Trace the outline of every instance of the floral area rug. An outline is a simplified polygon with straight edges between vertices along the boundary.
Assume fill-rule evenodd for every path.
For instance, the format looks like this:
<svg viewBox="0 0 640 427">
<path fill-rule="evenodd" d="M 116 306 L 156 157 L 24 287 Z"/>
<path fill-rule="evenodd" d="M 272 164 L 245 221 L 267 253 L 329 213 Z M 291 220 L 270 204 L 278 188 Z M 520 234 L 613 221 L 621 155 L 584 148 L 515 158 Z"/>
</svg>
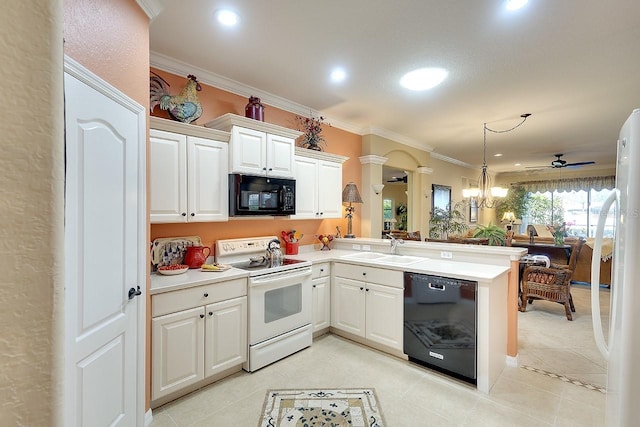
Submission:
<svg viewBox="0 0 640 427">
<path fill-rule="evenodd" d="M 271 390 L 267 391 L 263 408 L 263 415 L 258 427 L 381 427 L 385 426 L 381 410 L 374 389 L 309 389 Z"/>
</svg>

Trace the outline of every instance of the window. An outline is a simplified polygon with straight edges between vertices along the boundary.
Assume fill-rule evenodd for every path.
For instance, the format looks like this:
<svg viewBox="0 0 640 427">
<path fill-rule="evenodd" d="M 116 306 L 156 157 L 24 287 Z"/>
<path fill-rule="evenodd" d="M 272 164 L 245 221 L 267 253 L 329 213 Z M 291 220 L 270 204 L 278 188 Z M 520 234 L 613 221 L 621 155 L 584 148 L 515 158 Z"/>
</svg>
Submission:
<svg viewBox="0 0 640 427">
<path fill-rule="evenodd" d="M 393 211 L 394 213 L 393 199 L 383 199 L 383 218 L 384 230 L 392 230 L 392 221 L 394 218 Z"/>
<path fill-rule="evenodd" d="M 444 210 L 449 210 L 451 202 L 451 187 L 442 185 L 432 184 L 432 212 L 437 208 Z"/>
<path fill-rule="evenodd" d="M 580 191 L 531 193 L 527 215 L 526 222 L 530 224 L 549 224 L 558 225 L 566 221 L 567 229 L 567 235 L 586 238 L 595 236 L 598 219 L 600 217 L 602 204 L 611 191 L 607 189 L 599 190 L 592 190 L 586 191 Z M 604 232 L 604 237 L 613 237 L 615 222 L 615 212 L 611 211 L 607 213 L 603 213 L 606 217 Z"/>
</svg>

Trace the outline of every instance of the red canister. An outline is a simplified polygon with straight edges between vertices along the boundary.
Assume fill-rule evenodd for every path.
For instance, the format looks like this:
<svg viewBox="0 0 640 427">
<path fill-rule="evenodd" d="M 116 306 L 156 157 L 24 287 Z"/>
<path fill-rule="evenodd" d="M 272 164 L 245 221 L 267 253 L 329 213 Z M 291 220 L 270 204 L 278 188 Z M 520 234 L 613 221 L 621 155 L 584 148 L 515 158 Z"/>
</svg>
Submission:
<svg viewBox="0 0 640 427">
<path fill-rule="evenodd" d="M 260 102 L 260 98 L 255 97 L 251 96 L 248 103 L 245 108 L 245 117 L 250 118 L 255 120 L 264 121 L 264 106 Z"/>
</svg>

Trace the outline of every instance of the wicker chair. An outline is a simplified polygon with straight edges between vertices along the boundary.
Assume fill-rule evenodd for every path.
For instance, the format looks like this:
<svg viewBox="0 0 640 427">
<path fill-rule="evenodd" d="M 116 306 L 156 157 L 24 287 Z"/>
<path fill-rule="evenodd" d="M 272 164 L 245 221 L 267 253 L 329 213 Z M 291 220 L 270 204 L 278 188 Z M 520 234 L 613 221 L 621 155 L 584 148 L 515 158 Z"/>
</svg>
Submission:
<svg viewBox="0 0 640 427">
<path fill-rule="evenodd" d="M 572 312 L 576 312 L 570 290 L 571 278 L 575 269 L 580 251 L 584 242 L 581 238 L 571 242 L 572 249 L 568 264 L 558 264 L 552 263 L 549 267 L 531 266 L 525 268 L 522 275 L 521 286 L 521 303 L 519 309 L 521 312 L 525 312 L 527 303 L 532 303 L 534 299 L 542 299 L 559 303 L 564 305 L 567 319 L 572 320 Z"/>
</svg>

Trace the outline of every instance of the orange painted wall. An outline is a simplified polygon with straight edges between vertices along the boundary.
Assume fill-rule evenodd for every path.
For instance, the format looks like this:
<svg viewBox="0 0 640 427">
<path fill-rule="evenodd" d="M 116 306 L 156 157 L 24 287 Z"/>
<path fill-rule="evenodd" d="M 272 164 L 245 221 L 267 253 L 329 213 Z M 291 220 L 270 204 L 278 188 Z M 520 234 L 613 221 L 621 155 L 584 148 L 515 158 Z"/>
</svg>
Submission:
<svg viewBox="0 0 640 427">
<path fill-rule="evenodd" d="M 295 229 L 305 234 L 301 241 L 302 245 L 317 243 L 313 235 L 330 233 L 335 234 L 337 224 L 341 227 L 342 233 L 346 234 L 347 222 L 345 218 L 339 219 L 311 220 L 266 219 L 262 220 L 244 219 L 218 223 L 151 224 L 151 238 L 196 235 L 201 237 L 205 246 L 212 246 L 218 239 L 238 238 L 255 236 L 280 235 L 280 231 Z M 343 165 L 343 187 L 351 180 L 360 187 L 361 167 L 359 159 L 361 155 L 361 136 L 328 126 L 324 126 L 323 133 L 327 141 L 325 152 L 343 155 L 350 158 Z M 198 94 L 204 112 L 194 125 L 201 125 L 226 113 L 232 113 L 244 116 L 244 109 L 249 99 L 201 83 L 202 89 Z M 267 105 L 265 109 L 265 122 L 295 129 L 294 114 Z M 170 84 L 170 94 L 178 94 L 185 84 L 187 76 L 178 76 L 155 69 L 151 69 Z M 353 219 L 353 230 L 357 236 L 360 232 L 360 210 L 356 209 Z M 168 119 L 166 112 L 156 108 L 152 115 Z"/>
</svg>

